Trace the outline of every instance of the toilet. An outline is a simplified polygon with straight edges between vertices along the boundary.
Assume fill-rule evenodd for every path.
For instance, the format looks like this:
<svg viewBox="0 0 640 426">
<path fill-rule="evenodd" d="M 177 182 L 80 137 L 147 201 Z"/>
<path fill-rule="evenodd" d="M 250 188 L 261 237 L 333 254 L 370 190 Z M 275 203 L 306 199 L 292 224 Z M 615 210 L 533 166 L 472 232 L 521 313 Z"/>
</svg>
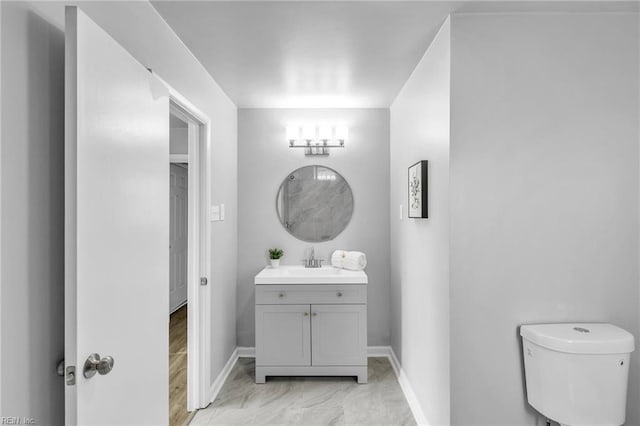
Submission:
<svg viewBox="0 0 640 426">
<path fill-rule="evenodd" d="M 611 324 L 599 323 L 566 323 L 562 324 L 544 324 L 522 325 L 519 332 L 522 337 L 527 397 L 529 404 L 546 417 L 565 426 L 618 426 L 624 424 L 626 407 L 630 355 L 634 350 L 634 338 L 632 334 Z"/>
</svg>

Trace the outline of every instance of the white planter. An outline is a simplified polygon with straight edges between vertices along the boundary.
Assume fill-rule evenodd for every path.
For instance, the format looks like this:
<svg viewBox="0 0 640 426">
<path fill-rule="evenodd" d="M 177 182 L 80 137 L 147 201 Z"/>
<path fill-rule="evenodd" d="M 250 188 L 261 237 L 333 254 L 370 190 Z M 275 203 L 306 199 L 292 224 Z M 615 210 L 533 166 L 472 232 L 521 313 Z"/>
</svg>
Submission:
<svg viewBox="0 0 640 426">
<path fill-rule="evenodd" d="M 270 259 L 271 267 L 274 268 L 278 268 L 280 264 L 280 259 Z"/>
</svg>

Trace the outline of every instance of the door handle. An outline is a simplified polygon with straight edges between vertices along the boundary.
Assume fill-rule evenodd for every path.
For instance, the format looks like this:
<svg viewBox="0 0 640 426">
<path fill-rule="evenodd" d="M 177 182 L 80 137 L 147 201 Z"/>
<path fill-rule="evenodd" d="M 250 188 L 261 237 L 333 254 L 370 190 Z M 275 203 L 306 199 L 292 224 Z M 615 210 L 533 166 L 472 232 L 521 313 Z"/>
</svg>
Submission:
<svg viewBox="0 0 640 426">
<path fill-rule="evenodd" d="M 105 375 L 109 373 L 113 368 L 114 364 L 114 360 L 111 356 L 107 356 L 102 359 L 98 353 L 94 353 L 89 356 L 85 362 L 83 370 L 83 374 L 85 378 L 90 378 L 94 376 L 96 372 L 101 375 Z"/>
</svg>

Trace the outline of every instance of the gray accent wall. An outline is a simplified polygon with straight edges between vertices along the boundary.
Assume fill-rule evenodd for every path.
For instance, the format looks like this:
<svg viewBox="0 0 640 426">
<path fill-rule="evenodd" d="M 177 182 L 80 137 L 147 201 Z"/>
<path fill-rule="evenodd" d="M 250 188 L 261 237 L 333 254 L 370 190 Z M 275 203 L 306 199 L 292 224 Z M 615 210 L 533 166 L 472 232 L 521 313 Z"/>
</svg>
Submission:
<svg viewBox="0 0 640 426">
<path fill-rule="evenodd" d="M 2 263 L 1 280 L 1 400 L 2 416 L 33 416 L 38 424 L 64 424 L 64 379 L 55 375 L 55 364 L 63 356 L 64 218 L 63 177 L 64 167 L 64 2 L 0 2 L 2 10 L 1 56 L 2 76 L 1 203 Z M 209 384 L 213 382 L 236 347 L 235 311 L 236 301 L 237 205 L 237 116 L 236 107 L 150 4 L 146 2 L 81 2 L 80 8 L 111 35 L 145 66 L 149 67 L 212 119 L 212 204 L 225 203 L 226 219 L 212 224 L 211 324 L 212 330 L 210 343 L 212 358 Z"/>
<path fill-rule="evenodd" d="M 518 326 L 524 323 L 590 321 L 615 323 L 640 337 L 638 326 L 638 115 L 639 109 L 638 16 L 633 14 L 513 14 L 453 15 L 451 45 L 451 265 L 451 425 L 542 425 L 542 420 L 526 401 Z M 638 351 L 631 369 L 627 425 L 640 425 Z"/>
<path fill-rule="evenodd" d="M 1 367 L 1 416 L 33 417 L 39 424 L 64 424 L 64 381 L 55 374 L 56 363 L 64 356 L 64 72 L 64 35 L 62 31 L 32 11 L 28 3 L 2 2 L 1 43 L 2 90 L 1 179 L 1 244 L 0 307 Z"/>
<path fill-rule="evenodd" d="M 392 347 L 415 394 L 426 421 L 431 425 L 449 425 L 449 213 L 449 176 L 450 36 L 450 24 L 447 20 L 391 106 L 391 205 L 390 209 L 391 231 L 391 303 Z M 408 167 L 420 160 L 428 160 L 428 185 L 429 219 L 408 219 Z"/>
<path fill-rule="evenodd" d="M 368 296 L 368 345 L 390 345 L 389 296 L 389 109 L 238 109 L 238 243 L 237 320 L 238 346 L 254 347 L 254 276 L 267 265 L 267 249 L 271 247 L 283 248 L 285 253 L 282 264 L 301 265 L 307 248 L 314 245 L 317 258 L 328 260 L 335 249 L 358 250 L 366 253 L 368 261 L 366 271 L 369 277 Z M 354 199 L 354 209 L 351 221 L 344 231 L 333 240 L 321 243 L 307 243 L 294 238 L 281 226 L 276 213 L 276 196 L 281 183 L 289 173 L 302 166 L 315 164 L 330 167 L 342 175 L 351 187 Z M 289 149 L 285 134 L 286 124 L 345 124 L 349 126 L 349 138 L 344 149 L 334 148 L 328 157 L 305 157 L 303 149 Z"/>
</svg>

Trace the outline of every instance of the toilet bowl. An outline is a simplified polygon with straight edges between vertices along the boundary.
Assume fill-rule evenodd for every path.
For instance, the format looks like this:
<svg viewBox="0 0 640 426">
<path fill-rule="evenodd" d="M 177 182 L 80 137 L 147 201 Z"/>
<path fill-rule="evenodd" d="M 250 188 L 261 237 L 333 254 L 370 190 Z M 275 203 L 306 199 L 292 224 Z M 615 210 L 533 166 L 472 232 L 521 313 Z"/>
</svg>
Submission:
<svg viewBox="0 0 640 426">
<path fill-rule="evenodd" d="M 529 404 L 546 417 L 565 426 L 618 426 L 624 424 L 625 417 L 630 356 L 634 349 L 634 337 L 626 331 L 611 324 L 595 323 L 569 323 L 565 324 L 546 324 L 522 325 L 519 330 L 522 337 L 527 396 Z"/>
</svg>

